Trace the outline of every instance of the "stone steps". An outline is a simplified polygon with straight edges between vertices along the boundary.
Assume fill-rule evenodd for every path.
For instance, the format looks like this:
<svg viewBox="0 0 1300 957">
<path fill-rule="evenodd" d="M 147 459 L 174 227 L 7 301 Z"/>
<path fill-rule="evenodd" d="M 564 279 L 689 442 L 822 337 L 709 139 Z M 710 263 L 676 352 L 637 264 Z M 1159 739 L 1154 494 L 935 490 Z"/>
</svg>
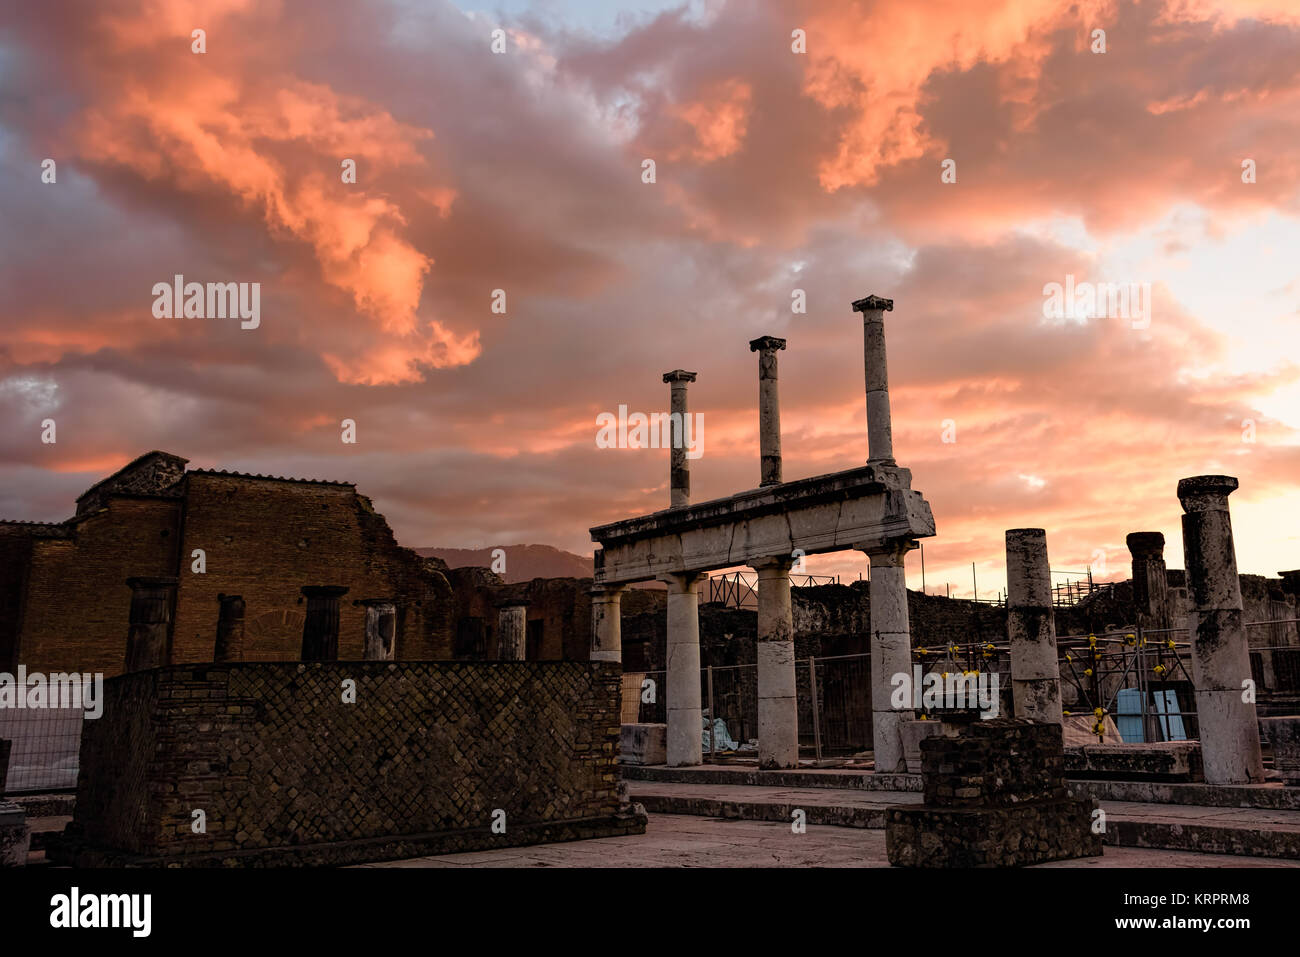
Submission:
<svg viewBox="0 0 1300 957">
<path fill-rule="evenodd" d="M 1107 828 L 1102 842 L 1108 846 L 1266 857 L 1300 861 L 1300 811 L 1267 809 L 1102 801 Z M 652 813 L 791 823 L 793 810 L 804 810 L 807 824 L 874 829 L 884 829 L 886 807 L 921 804 L 920 793 L 874 791 L 862 788 L 756 786 L 740 784 L 679 783 L 658 780 L 629 782 L 630 797 Z"/>
</svg>

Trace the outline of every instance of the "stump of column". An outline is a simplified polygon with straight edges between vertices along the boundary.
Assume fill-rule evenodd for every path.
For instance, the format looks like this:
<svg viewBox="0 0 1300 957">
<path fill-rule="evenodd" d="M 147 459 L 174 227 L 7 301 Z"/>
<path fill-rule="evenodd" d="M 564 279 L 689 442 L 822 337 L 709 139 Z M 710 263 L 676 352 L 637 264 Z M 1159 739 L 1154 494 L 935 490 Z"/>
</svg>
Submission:
<svg viewBox="0 0 1300 957">
<path fill-rule="evenodd" d="M 1188 624 L 1192 645 L 1193 677 L 1205 781 L 1211 784 L 1239 784 L 1263 782 L 1264 775 L 1256 709 L 1253 701 L 1245 701 L 1244 682 L 1251 677 L 1248 645 L 1227 498 L 1239 485 L 1235 477 L 1211 475 L 1182 479 L 1176 490 L 1184 512 L 1182 523 L 1187 580 L 1191 609 Z"/>
<path fill-rule="evenodd" d="M 1060 725 L 1063 721 L 1058 658 L 1048 556 L 1045 530 L 1036 528 L 1006 530 L 1007 606 L 1007 622 L 1015 717 Z"/>
<path fill-rule="evenodd" d="M 218 594 L 219 613 L 213 659 L 216 663 L 243 661 L 245 609 L 243 596 Z"/>
<path fill-rule="evenodd" d="M 132 590 L 129 618 L 129 627 L 124 671 L 131 672 L 152 669 L 170 664 L 172 639 L 171 628 L 175 592 L 178 581 L 177 577 L 131 577 L 125 582 Z"/>
<path fill-rule="evenodd" d="M 350 590 L 343 586 L 303 586 L 300 591 L 306 599 L 306 607 L 301 656 L 301 661 L 338 661 L 338 640 L 340 613 L 340 598 Z"/>
<path fill-rule="evenodd" d="M 591 588 L 591 643 L 590 660 L 621 662 L 621 598 L 624 586 L 598 586 Z"/>
<path fill-rule="evenodd" d="M 506 661 L 522 661 L 526 659 L 526 615 L 529 601 L 521 599 L 509 599 L 498 604 L 498 659 Z"/>
<path fill-rule="evenodd" d="M 364 660 L 392 661 L 396 659 L 395 637 L 396 633 L 396 605 L 394 599 L 378 598 L 360 600 L 358 603 L 365 608 L 365 639 L 363 655 Z"/>
<path fill-rule="evenodd" d="M 884 327 L 884 312 L 893 310 L 893 301 L 873 294 L 852 303 L 853 311 L 863 313 L 865 383 L 869 450 L 868 464 L 894 465 L 891 414 L 888 387 L 887 362 Z"/>
<path fill-rule="evenodd" d="M 1168 599 L 1168 583 L 1163 552 L 1165 540 L 1161 532 L 1134 532 L 1126 536 L 1126 543 L 1132 557 L 1132 575 L 1134 600 L 1137 610 L 1139 623 L 1143 628 L 1161 630 L 1169 628 Z"/>
<path fill-rule="evenodd" d="M 702 763 L 703 722 L 698 609 L 698 588 L 705 576 L 699 573 L 670 574 L 663 578 L 668 587 L 667 604 L 667 764 L 671 767 L 698 765 Z"/>
<path fill-rule="evenodd" d="M 916 544 L 912 541 L 904 540 L 868 550 L 871 574 L 869 586 L 871 649 L 871 691 L 875 772 L 904 772 L 906 765 L 900 726 L 914 717 L 913 709 L 895 709 L 891 702 L 894 675 L 903 674 L 911 680 L 911 647 L 907 592 L 905 581 L 905 554 Z"/>
<path fill-rule="evenodd" d="M 757 644 L 758 749 L 760 769 L 790 769 L 798 767 L 798 720 L 790 577 L 791 560 L 779 558 L 753 565 L 758 577 Z"/>
</svg>

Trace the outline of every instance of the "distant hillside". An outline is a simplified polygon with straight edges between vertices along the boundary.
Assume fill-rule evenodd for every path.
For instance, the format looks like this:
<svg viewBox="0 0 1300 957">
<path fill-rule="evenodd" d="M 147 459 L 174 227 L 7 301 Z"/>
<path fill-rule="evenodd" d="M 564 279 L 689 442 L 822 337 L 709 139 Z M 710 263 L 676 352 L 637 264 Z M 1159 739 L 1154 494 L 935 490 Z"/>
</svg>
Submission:
<svg viewBox="0 0 1300 957">
<path fill-rule="evenodd" d="M 502 576 L 507 583 L 526 582 L 535 578 L 590 577 L 593 570 L 592 559 L 547 545 L 504 545 L 506 568 Z M 420 556 L 440 558 L 451 568 L 466 567 L 492 567 L 494 547 L 470 549 L 426 547 L 415 549 Z"/>
</svg>

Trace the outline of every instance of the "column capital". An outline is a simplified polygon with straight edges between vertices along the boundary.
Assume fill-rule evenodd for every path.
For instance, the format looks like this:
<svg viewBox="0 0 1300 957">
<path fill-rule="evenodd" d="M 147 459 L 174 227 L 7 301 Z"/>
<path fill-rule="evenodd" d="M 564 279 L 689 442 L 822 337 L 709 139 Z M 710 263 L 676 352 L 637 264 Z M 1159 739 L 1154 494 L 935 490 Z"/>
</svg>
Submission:
<svg viewBox="0 0 1300 957">
<path fill-rule="evenodd" d="M 876 567 L 900 566 L 904 564 L 905 556 L 907 552 L 919 547 L 919 542 L 912 539 L 893 539 L 885 542 L 866 545 L 857 545 L 853 546 L 855 550 L 863 551 L 869 558 L 871 566 Z"/>
<path fill-rule="evenodd" d="M 658 576 L 658 580 L 667 584 L 670 593 L 684 593 L 689 592 L 698 587 L 702 582 L 708 578 L 708 571 L 696 572 L 668 573 Z"/>
<path fill-rule="evenodd" d="M 865 313 L 872 312 L 882 313 L 886 311 L 892 311 L 894 304 L 893 300 L 871 294 L 852 303 L 852 311 Z"/>
<path fill-rule="evenodd" d="M 1177 494 L 1184 511 L 1188 513 L 1203 511 L 1222 510 L 1227 508 L 1227 496 L 1238 488 L 1239 482 L 1235 477 L 1223 475 L 1203 475 L 1181 479 L 1177 487 Z"/>
<path fill-rule="evenodd" d="M 1126 544 L 1131 554 L 1134 559 L 1162 558 L 1165 541 L 1163 534 L 1159 531 L 1154 532 L 1137 532 L 1129 533 L 1126 537 Z"/>
<path fill-rule="evenodd" d="M 608 584 L 595 583 L 588 591 L 589 596 L 594 600 L 599 599 L 610 600 L 618 598 L 629 585 L 622 583 Z"/>
<path fill-rule="evenodd" d="M 308 598 L 339 598 L 346 594 L 350 589 L 346 586 L 302 586 L 300 589 L 301 594 Z"/>
<path fill-rule="evenodd" d="M 788 573 L 793 566 L 794 558 L 787 556 L 774 556 L 755 560 L 748 563 L 750 567 L 759 573 L 775 571 Z"/>
<path fill-rule="evenodd" d="M 678 369 L 663 374 L 663 380 L 665 383 L 688 382 L 692 382 L 696 381 L 697 373 Z"/>
<path fill-rule="evenodd" d="M 781 350 L 785 350 L 787 343 L 787 339 L 771 336 L 763 336 L 750 341 L 749 344 L 751 351 L 762 351 L 767 352 Z"/>
</svg>

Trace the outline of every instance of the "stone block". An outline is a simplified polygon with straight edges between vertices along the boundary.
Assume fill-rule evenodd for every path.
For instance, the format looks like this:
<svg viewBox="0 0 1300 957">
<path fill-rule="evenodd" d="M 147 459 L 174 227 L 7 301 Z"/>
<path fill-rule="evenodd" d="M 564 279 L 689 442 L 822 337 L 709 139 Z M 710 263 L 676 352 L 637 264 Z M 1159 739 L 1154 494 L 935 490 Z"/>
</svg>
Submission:
<svg viewBox="0 0 1300 957">
<path fill-rule="evenodd" d="M 1065 748 L 1065 773 L 1073 778 L 1100 778 L 1116 780 L 1138 780 L 1180 782 L 1198 782 L 1204 780 L 1200 743 L 1195 741 L 1138 743 L 1136 744 L 1092 744 Z"/>
<path fill-rule="evenodd" d="M 1260 718 L 1260 723 L 1272 746 L 1274 758 L 1274 768 L 1281 776 L 1286 785 L 1300 786 L 1300 716 Z"/>
<path fill-rule="evenodd" d="M 664 765 L 667 761 L 667 725 L 654 723 L 621 724 L 620 735 L 620 763 L 632 765 Z"/>
<path fill-rule="evenodd" d="M 912 774 L 919 774 L 922 768 L 921 743 L 924 739 L 944 734 L 945 725 L 940 721 L 929 721 L 912 720 L 903 722 L 899 725 L 907 771 Z"/>
<path fill-rule="evenodd" d="M 13 803 L 0 800 L 0 867 L 25 867 L 30 841 L 30 833 L 27 826 L 25 813 L 22 807 Z"/>
</svg>

